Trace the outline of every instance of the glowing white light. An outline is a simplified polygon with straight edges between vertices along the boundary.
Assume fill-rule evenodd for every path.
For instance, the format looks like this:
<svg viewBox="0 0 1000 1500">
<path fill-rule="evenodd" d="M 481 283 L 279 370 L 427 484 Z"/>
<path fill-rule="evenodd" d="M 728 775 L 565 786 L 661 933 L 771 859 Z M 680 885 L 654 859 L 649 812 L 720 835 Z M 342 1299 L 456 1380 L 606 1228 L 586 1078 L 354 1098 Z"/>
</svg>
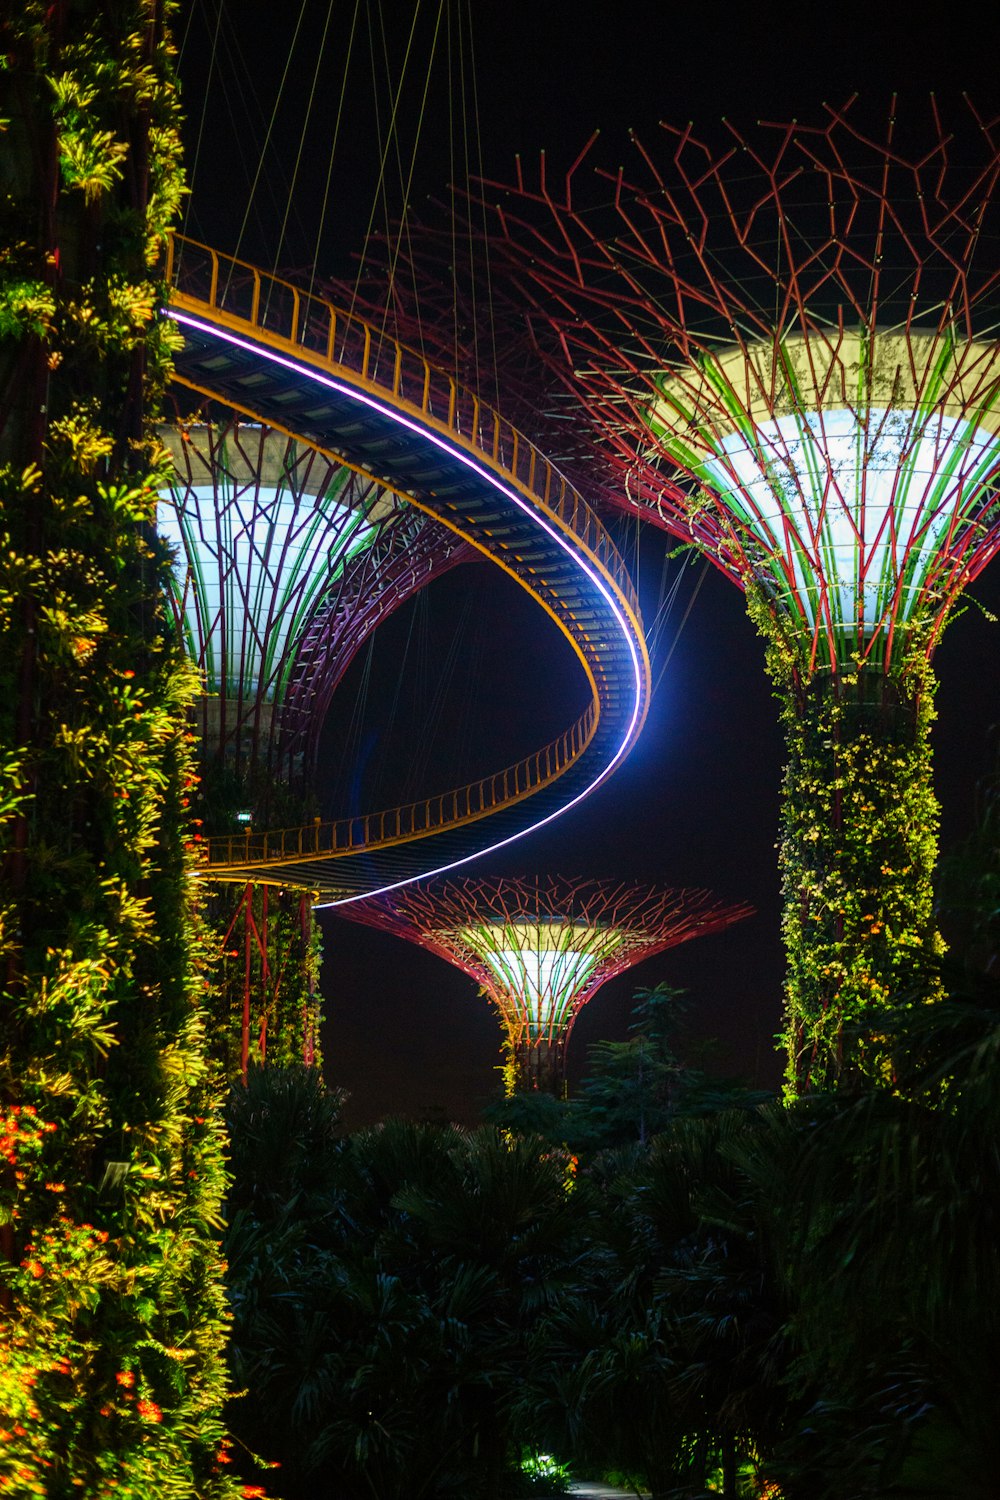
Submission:
<svg viewBox="0 0 1000 1500">
<path fill-rule="evenodd" d="M 484 945 L 480 951 L 482 962 L 496 978 L 500 990 L 516 1003 L 517 1010 L 527 1018 L 529 1033 L 533 1036 L 548 1032 L 553 1021 L 563 1021 L 568 1006 L 585 985 L 597 963 L 597 954 L 571 949 L 563 951 L 504 948 L 491 951 Z"/>
<path fill-rule="evenodd" d="M 174 550 L 174 586 L 183 608 L 189 648 L 202 667 L 208 691 L 254 689 L 263 681 L 266 699 L 273 698 L 281 686 L 278 677 L 290 639 L 295 640 L 348 559 L 368 546 L 375 532 L 362 511 L 353 511 L 329 496 L 299 497 L 285 489 L 246 488 L 234 492 L 222 477 L 218 486 L 179 487 L 174 496 L 162 498 L 157 511 L 158 530 Z"/>
<path fill-rule="evenodd" d="M 871 408 L 863 425 L 850 410 L 797 413 L 752 425 L 752 438 L 735 431 L 713 441 L 719 457 L 701 461 L 704 483 L 722 494 L 768 551 L 787 559 L 801 605 L 810 624 L 816 621 L 824 585 L 832 624 L 851 629 L 860 625 L 867 634 L 888 627 L 889 617 L 907 618 L 926 585 L 928 574 L 953 528 L 980 498 L 984 474 L 996 461 L 998 437 L 957 417 Z"/>
</svg>

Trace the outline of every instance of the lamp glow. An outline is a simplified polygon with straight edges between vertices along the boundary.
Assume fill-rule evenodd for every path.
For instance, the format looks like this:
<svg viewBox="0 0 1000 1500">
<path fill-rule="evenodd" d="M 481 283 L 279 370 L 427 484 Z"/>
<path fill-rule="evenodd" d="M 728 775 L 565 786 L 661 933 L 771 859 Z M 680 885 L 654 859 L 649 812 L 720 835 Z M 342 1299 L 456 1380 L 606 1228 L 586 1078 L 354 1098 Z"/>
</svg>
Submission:
<svg viewBox="0 0 1000 1500">
<path fill-rule="evenodd" d="M 558 1091 L 563 1087 L 566 1045 L 577 1014 L 607 980 L 638 962 L 698 935 L 720 930 L 750 914 L 751 908 L 718 904 L 707 892 L 592 880 L 477 880 L 468 879 L 412 885 L 391 894 L 365 898 L 341 909 L 345 917 L 396 933 L 436 953 L 474 978 L 494 1005 L 502 1024 L 517 1086 Z"/>
<path fill-rule="evenodd" d="M 261 691 L 265 702 L 280 697 L 291 669 L 290 647 L 347 564 L 371 542 L 376 533 L 363 508 L 346 505 L 337 498 L 352 476 L 343 470 L 325 495 L 303 497 L 280 489 L 259 488 L 243 495 L 223 470 L 218 486 L 178 487 L 158 505 L 157 527 L 174 552 L 174 591 L 184 615 L 184 627 L 193 659 L 200 659 L 208 692 Z"/>
</svg>

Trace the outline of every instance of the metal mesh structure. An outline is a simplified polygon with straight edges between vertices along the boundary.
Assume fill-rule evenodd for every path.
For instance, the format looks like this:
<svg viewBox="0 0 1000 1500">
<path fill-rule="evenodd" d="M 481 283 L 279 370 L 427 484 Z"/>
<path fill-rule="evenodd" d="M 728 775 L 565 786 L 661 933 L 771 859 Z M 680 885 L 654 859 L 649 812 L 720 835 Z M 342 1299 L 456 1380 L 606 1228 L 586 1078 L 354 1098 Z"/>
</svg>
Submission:
<svg viewBox="0 0 1000 1500">
<path fill-rule="evenodd" d="M 161 429 L 173 459 L 178 480 L 159 508 L 158 527 L 175 550 L 174 601 L 177 623 L 206 682 L 199 723 L 206 759 L 219 758 L 243 772 L 252 770 L 263 788 L 277 781 L 303 792 L 309 789 L 319 733 L 334 691 L 354 656 L 377 623 L 423 584 L 474 553 L 453 534 L 379 485 L 314 448 L 260 424 L 233 422 Z"/>
<path fill-rule="evenodd" d="M 717 149 L 667 125 L 660 151 L 635 142 L 635 171 L 590 174 L 585 153 L 557 188 L 519 178 L 513 201 L 498 208 L 499 243 L 509 251 L 521 292 L 535 305 L 535 337 L 565 389 L 583 405 L 622 481 L 621 503 L 700 548 L 742 586 L 755 584 L 796 635 L 806 670 L 876 659 L 887 668 L 917 640 L 929 652 L 958 592 L 981 571 L 1000 545 L 1000 510 L 992 498 L 1000 466 L 1000 285 L 996 254 L 1000 160 L 997 123 L 974 116 L 957 136 L 944 128 L 932 104 L 927 124 L 903 138 L 893 109 L 879 136 L 865 132 L 850 107 L 831 111 L 822 125 L 762 126 L 752 139 L 727 126 L 728 140 Z"/>
<path fill-rule="evenodd" d="M 604 496 L 700 549 L 746 592 L 752 616 L 768 643 L 768 665 L 781 697 L 789 748 L 781 842 L 788 974 L 789 1087 L 793 1092 L 866 1079 L 892 1083 L 878 1016 L 899 997 L 934 996 L 940 943 L 933 922 L 931 875 L 936 854 L 937 809 L 930 777 L 931 654 L 955 601 L 1000 547 L 1000 264 L 998 260 L 1000 123 L 963 106 L 947 129 L 932 98 L 923 119 L 897 120 L 895 105 L 873 129 L 854 101 L 815 124 L 762 125 L 750 136 L 727 124 L 719 146 L 667 125 L 657 147 L 635 141 L 629 169 L 589 171 L 593 142 L 562 178 L 521 174 L 495 212 L 495 263 L 528 306 L 532 338 L 555 389 L 544 404 L 551 427 L 572 416 L 590 431 L 598 475 L 617 472 L 619 489 Z"/>
<path fill-rule="evenodd" d="M 198 708 L 203 774 L 203 807 L 210 834 L 230 834 L 239 818 L 303 822 L 310 811 L 319 734 L 334 691 L 361 645 L 380 620 L 423 584 L 473 553 L 456 535 L 379 485 L 317 449 L 268 426 L 235 420 L 163 428 L 160 433 L 174 460 L 176 483 L 161 499 L 157 525 L 174 552 L 172 597 L 177 625 L 206 687 Z M 220 991 L 227 998 L 233 1026 L 217 1045 L 228 1068 L 246 1075 L 249 1059 L 315 1062 L 319 1014 L 316 980 L 320 957 L 311 918 L 312 888 L 293 880 L 280 886 L 224 885 L 213 890 L 208 911 L 221 939 Z"/>
<path fill-rule="evenodd" d="M 752 913 L 746 905 L 723 905 L 703 890 L 663 888 L 624 882 L 551 878 L 543 879 L 467 879 L 417 885 L 342 909 L 345 916 L 398 934 L 455 964 L 475 979 L 498 1010 L 520 1087 L 558 1087 L 563 1077 L 566 1045 L 576 1016 L 605 982 L 641 960 L 700 935 L 720 930 Z"/>
</svg>

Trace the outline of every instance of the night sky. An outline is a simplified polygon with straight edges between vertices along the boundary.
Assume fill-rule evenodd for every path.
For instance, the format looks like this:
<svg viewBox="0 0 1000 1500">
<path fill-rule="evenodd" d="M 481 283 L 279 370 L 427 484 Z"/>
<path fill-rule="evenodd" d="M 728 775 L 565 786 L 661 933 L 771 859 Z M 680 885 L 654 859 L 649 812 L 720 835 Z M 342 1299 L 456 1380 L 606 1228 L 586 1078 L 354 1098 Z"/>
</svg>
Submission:
<svg viewBox="0 0 1000 1500">
<path fill-rule="evenodd" d="M 945 112 L 965 88 L 983 112 L 999 112 L 1000 21 L 924 24 L 915 5 L 762 7 L 583 0 L 474 0 L 443 11 L 425 104 L 421 99 L 440 6 L 427 0 L 420 6 L 397 122 L 402 166 L 389 149 L 386 202 L 378 201 L 378 120 L 390 117 L 384 76 L 373 108 L 369 36 L 382 34 L 375 0 L 362 3 L 352 50 L 353 0 L 328 7 L 327 0 L 226 0 L 218 27 L 218 0 L 187 0 L 177 25 L 191 195 L 185 232 L 265 265 L 350 277 L 371 216 L 377 229 L 398 212 L 400 178 L 411 174 L 415 205 L 464 174 L 463 155 L 490 176 L 509 178 L 515 152 L 568 165 L 596 127 L 628 153 L 627 128 L 653 139 L 659 118 L 713 132 L 724 114 L 745 129 L 762 119 L 818 118 L 822 100 L 840 104 L 856 90 L 878 118 L 898 90 L 903 109 L 922 109 L 931 89 Z M 763 650 L 734 587 L 713 569 L 688 565 L 654 644 L 654 680 L 670 654 L 639 744 L 618 774 L 573 814 L 467 872 L 608 875 L 708 887 L 725 899 L 750 899 L 759 915 L 735 928 L 666 953 L 608 984 L 577 1022 L 570 1053 L 570 1079 L 579 1074 L 588 1042 L 625 1035 L 632 989 L 664 979 L 688 989 L 693 1000 L 692 1037 L 719 1039 L 719 1064 L 765 1086 L 776 1084 L 782 1067 L 771 1040 L 780 1023 L 781 953 L 775 844 L 782 751 L 776 708 L 762 667 Z M 354 666 L 334 705 L 325 740 L 323 810 L 335 811 L 363 775 L 367 795 L 383 806 L 405 769 L 429 793 L 527 752 L 567 725 L 583 706 L 574 658 L 523 592 L 487 564 L 454 571 L 397 614 Z M 350 1124 L 398 1112 L 470 1121 L 497 1083 L 499 1024 L 466 975 L 404 942 L 325 913 L 326 1077 L 351 1090 Z M 935 657 L 940 683 L 934 756 L 945 849 L 970 830 L 976 781 L 993 763 L 988 735 L 1000 700 L 1000 628 L 974 607 L 951 624 Z M 669 537 L 632 527 L 621 534 L 622 549 L 636 564 L 647 629 L 661 601 Z M 382 0 L 389 66 L 398 75 L 414 9 L 404 0 Z M 1000 563 L 972 591 L 1000 612 Z M 351 54 L 325 214 L 322 209 L 347 54 Z M 545 676 L 523 670 L 549 632 Z M 468 42 L 471 7 L 475 104 Z M 682 631 L 681 618 L 694 588 L 698 592 Z M 667 566 L 668 588 L 682 564 Z"/>
</svg>

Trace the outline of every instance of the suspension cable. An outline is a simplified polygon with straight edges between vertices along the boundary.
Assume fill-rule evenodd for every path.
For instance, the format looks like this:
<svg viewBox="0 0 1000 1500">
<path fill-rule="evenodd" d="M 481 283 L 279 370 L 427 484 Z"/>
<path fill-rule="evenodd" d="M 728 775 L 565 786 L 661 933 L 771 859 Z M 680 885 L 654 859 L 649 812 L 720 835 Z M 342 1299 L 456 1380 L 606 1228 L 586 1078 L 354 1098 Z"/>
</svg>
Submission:
<svg viewBox="0 0 1000 1500">
<path fill-rule="evenodd" d="M 277 273 L 280 263 L 280 259 L 306 139 L 325 51 L 327 38 L 332 16 L 334 0 L 329 0 L 321 39 L 316 52 L 316 59 L 294 166 L 289 183 L 286 203 L 275 251 L 273 270 Z"/>
<path fill-rule="evenodd" d="M 343 115 L 347 89 L 347 83 L 353 55 L 361 0 L 355 0 L 348 43 L 341 76 L 341 82 L 334 125 L 333 138 L 330 145 L 324 188 L 309 280 L 309 293 L 313 293 L 322 237 L 325 226 L 332 180 L 333 168 Z"/>
<path fill-rule="evenodd" d="M 251 187 L 246 209 L 242 220 L 233 255 L 234 259 L 238 257 L 256 193 L 290 69 L 299 34 L 309 1 L 302 0 L 298 17 L 273 108 Z"/>
</svg>

